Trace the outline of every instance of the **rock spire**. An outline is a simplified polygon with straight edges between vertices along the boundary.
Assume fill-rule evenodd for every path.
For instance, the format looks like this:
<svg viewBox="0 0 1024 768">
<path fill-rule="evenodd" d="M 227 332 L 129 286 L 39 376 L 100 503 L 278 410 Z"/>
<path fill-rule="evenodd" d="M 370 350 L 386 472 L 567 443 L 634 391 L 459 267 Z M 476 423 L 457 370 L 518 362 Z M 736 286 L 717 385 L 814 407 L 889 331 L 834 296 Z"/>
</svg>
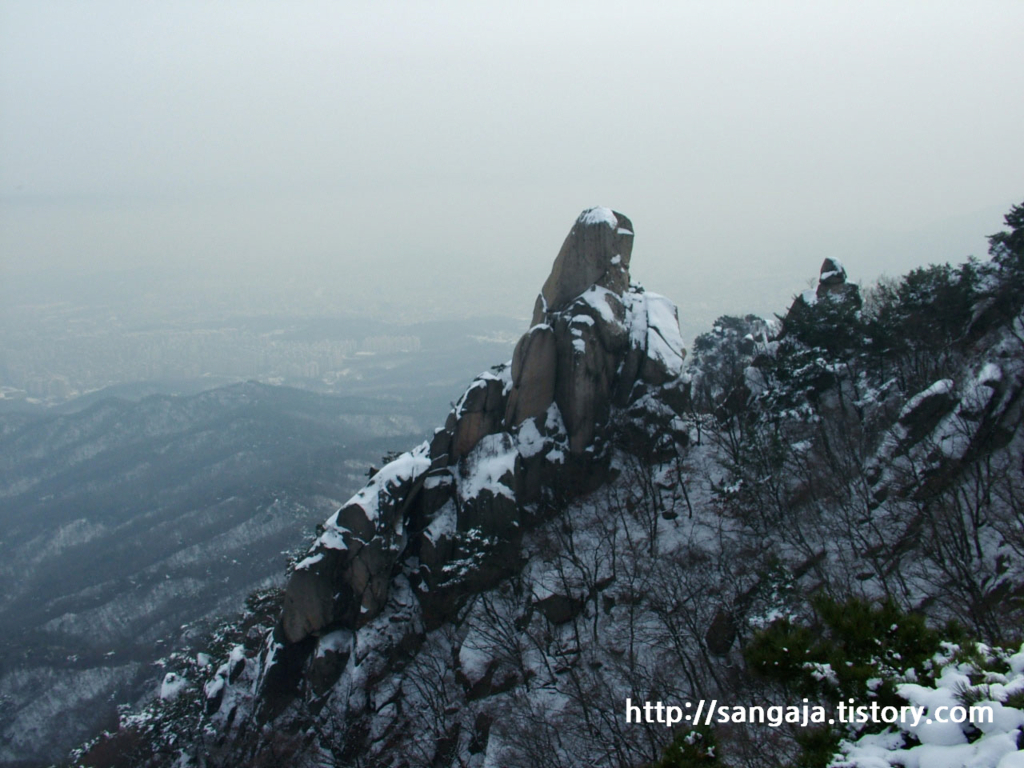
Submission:
<svg viewBox="0 0 1024 768">
<path fill-rule="evenodd" d="M 541 507 L 572 488 L 576 493 L 598 486 L 607 476 L 613 441 L 607 429 L 615 409 L 664 414 L 667 410 L 651 406 L 661 397 L 685 397 L 680 375 L 684 353 L 674 304 L 629 282 L 634 229 L 628 217 L 604 207 L 585 210 L 573 225 L 538 296 L 532 324 L 516 345 L 511 364 L 476 377 L 430 440 L 388 464 L 323 526 L 323 532 L 291 575 L 263 686 L 266 699 L 292 690 L 319 638 L 336 631 L 357 632 L 378 617 L 393 600 L 416 602 L 415 612 L 428 629 L 450 618 L 469 595 L 494 585 L 518 566 L 521 534 L 542 517 Z M 665 424 L 651 424 L 652 433 L 664 432 Z"/>
</svg>

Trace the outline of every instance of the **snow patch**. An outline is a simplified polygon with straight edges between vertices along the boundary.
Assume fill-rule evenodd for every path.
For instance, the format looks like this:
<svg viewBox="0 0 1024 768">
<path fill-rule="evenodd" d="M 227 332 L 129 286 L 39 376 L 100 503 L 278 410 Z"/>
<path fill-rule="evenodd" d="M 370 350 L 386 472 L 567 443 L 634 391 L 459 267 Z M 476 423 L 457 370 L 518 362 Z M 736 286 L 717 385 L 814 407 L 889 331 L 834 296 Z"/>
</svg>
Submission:
<svg viewBox="0 0 1024 768">
<path fill-rule="evenodd" d="M 476 637 L 474 633 L 469 634 L 459 650 L 459 665 L 463 673 L 471 683 L 475 683 L 484 678 L 492 662 L 491 656 L 483 650 L 488 644 L 486 638 Z"/>
<path fill-rule="evenodd" d="M 379 470 L 369 483 L 343 505 L 342 509 L 354 505 L 362 509 L 368 521 L 375 523 L 379 516 L 379 506 L 382 495 L 389 495 L 391 490 L 405 482 L 414 481 L 430 468 L 429 443 L 425 441 L 411 451 L 402 454 Z M 336 549 L 348 549 L 343 536 L 349 530 L 338 524 L 339 509 L 324 524 L 325 530 L 316 541 L 310 551 L 317 548 Z M 315 562 L 315 555 L 302 561 L 297 568 L 307 568 Z"/>
<path fill-rule="evenodd" d="M 463 500 L 477 497 L 483 490 L 488 490 L 495 495 L 501 495 L 514 500 L 515 496 L 513 491 L 500 480 L 514 471 L 515 461 L 518 454 L 514 441 L 508 433 L 501 432 L 483 437 L 474 449 L 464 460 L 460 472 L 459 495 Z"/>
<path fill-rule="evenodd" d="M 589 226 L 603 223 L 614 229 L 618 227 L 618 221 L 611 209 L 604 207 L 594 207 L 584 211 L 578 219 L 578 222 Z"/>
<path fill-rule="evenodd" d="M 902 420 L 909 414 L 918 407 L 924 400 L 933 396 L 949 394 L 953 391 L 954 383 L 952 379 L 942 379 L 937 381 L 924 390 L 913 396 L 907 403 L 901 411 L 899 415 L 899 420 Z"/>
<path fill-rule="evenodd" d="M 324 657 L 328 652 L 339 654 L 346 653 L 351 650 L 353 640 L 351 632 L 346 630 L 337 630 L 321 637 L 317 645 L 316 657 Z"/>
<path fill-rule="evenodd" d="M 530 458 L 540 452 L 545 447 L 545 440 L 538 429 L 534 418 L 528 418 L 520 425 L 517 437 L 518 441 L 518 450 L 521 455 L 526 458 Z"/>
<path fill-rule="evenodd" d="M 160 699 L 164 701 L 172 701 L 176 699 L 187 686 L 187 680 L 172 672 L 168 672 L 161 683 L 159 695 Z"/>
<path fill-rule="evenodd" d="M 424 532 L 430 542 L 436 544 L 438 540 L 444 537 L 452 538 L 457 530 L 457 512 L 453 501 L 449 500 L 442 506 Z"/>
<path fill-rule="evenodd" d="M 823 281 L 833 276 L 845 276 L 846 272 L 845 267 L 839 259 L 832 257 L 830 257 L 831 262 L 835 265 L 836 269 L 822 272 L 820 276 L 820 281 Z"/>
<path fill-rule="evenodd" d="M 594 285 L 587 289 L 580 297 L 591 307 L 599 313 L 603 322 L 609 324 L 622 325 L 612 309 L 609 298 L 610 295 L 616 299 L 618 297 L 606 288 Z M 590 318 L 590 324 L 593 324 L 593 318 Z M 581 314 L 576 317 L 582 317 Z"/>
<path fill-rule="evenodd" d="M 324 554 L 321 552 L 314 555 L 306 557 L 295 565 L 295 571 L 299 571 L 306 570 L 319 562 L 323 560 Z M 343 543 L 341 547 L 346 548 Z"/>
<path fill-rule="evenodd" d="M 671 361 L 673 367 L 679 367 L 684 355 L 684 344 L 680 333 L 676 306 L 668 299 L 658 294 L 647 292 L 644 296 L 649 331 L 653 329 L 661 339 L 657 342 L 659 355 L 663 355 L 666 361 Z M 648 341 L 650 345 L 652 333 L 648 332 Z M 674 361 L 678 357 L 678 364 Z"/>
</svg>

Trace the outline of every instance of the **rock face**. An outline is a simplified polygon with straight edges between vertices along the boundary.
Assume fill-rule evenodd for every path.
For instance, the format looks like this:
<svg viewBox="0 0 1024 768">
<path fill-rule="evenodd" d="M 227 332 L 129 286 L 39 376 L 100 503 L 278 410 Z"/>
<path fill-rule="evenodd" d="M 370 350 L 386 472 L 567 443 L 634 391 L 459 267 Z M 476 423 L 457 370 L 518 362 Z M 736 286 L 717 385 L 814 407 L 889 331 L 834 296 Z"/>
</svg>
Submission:
<svg viewBox="0 0 1024 768">
<path fill-rule="evenodd" d="M 525 419 L 542 417 L 554 401 L 557 358 L 556 338 L 550 325 L 538 324 L 522 337 L 516 346 L 511 365 L 511 378 L 513 386 L 508 402 L 505 418 L 509 427 L 518 427 Z"/>
<path fill-rule="evenodd" d="M 630 220 L 620 213 L 597 207 L 583 212 L 565 240 L 555 260 L 551 273 L 542 288 L 535 310 L 533 325 L 543 322 L 545 313 L 561 311 L 573 300 L 593 285 L 607 288 L 621 296 L 629 284 L 629 267 L 633 241 L 633 229 Z"/>
<path fill-rule="evenodd" d="M 833 293 L 838 291 L 840 286 L 845 285 L 847 277 L 845 269 L 841 262 L 837 259 L 831 258 L 825 258 L 820 270 L 819 283 L 817 291 L 819 298 L 826 293 Z"/>
<path fill-rule="evenodd" d="M 959 390 L 952 379 L 941 379 L 910 398 L 901 411 L 895 425 L 865 468 L 865 474 L 872 487 L 872 505 L 876 507 L 892 493 L 901 498 L 911 494 L 917 499 L 925 499 L 953 482 L 961 468 L 978 457 L 1008 444 L 1024 418 L 1024 380 L 1016 366 L 1005 366 L 1005 361 L 998 358 L 980 364 Z"/>
<path fill-rule="evenodd" d="M 805 291 L 797 296 L 789 311 L 790 315 L 799 315 L 808 307 L 817 304 L 819 300 L 830 300 L 837 303 L 854 302 L 859 309 L 861 301 L 858 285 L 847 283 L 847 277 L 845 269 L 839 260 L 830 257 L 824 259 L 820 269 L 819 282 L 815 289 Z"/>
<path fill-rule="evenodd" d="M 779 339 L 784 338 L 794 327 L 813 325 L 818 338 L 813 341 L 804 338 L 813 345 L 836 343 L 842 338 L 855 315 L 861 310 L 863 302 L 858 285 L 848 282 L 845 269 L 838 259 L 825 258 L 821 266 L 819 281 L 815 289 L 808 289 L 797 295 L 787 313 Z"/>
<path fill-rule="evenodd" d="M 320 661 L 301 674 L 323 677 L 325 650 L 317 648 L 322 638 L 336 638 L 338 632 L 356 632 L 384 611 L 396 577 L 413 590 L 426 628 L 450 618 L 470 595 L 490 587 L 517 567 L 523 530 L 541 516 L 541 505 L 566 501 L 551 499 L 552 489 L 565 489 L 568 496 L 599 484 L 607 476 L 610 450 L 604 433 L 615 408 L 640 410 L 677 389 L 684 354 L 674 305 L 628 281 L 634 229 L 628 218 L 606 208 L 592 208 L 580 214 L 561 248 L 536 303 L 533 324 L 516 345 L 511 364 L 476 377 L 432 439 L 386 465 L 367 486 L 325 523 L 323 532 L 290 578 L 276 636 L 284 653 L 268 652 L 268 658 L 293 658 L 299 648 Z"/>
<path fill-rule="evenodd" d="M 370 483 L 329 519 L 309 556 L 298 564 L 286 588 L 281 626 L 286 643 L 297 643 L 329 626 L 351 628 L 360 626 L 380 612 L 387 598 L 392 569 L 407 543 L 406 524 L 408 512 L 423 483 L 423 475 L 429 464 L 424 445 L 414 451 L 404 454 L 377 473 Z"/>
</svg>

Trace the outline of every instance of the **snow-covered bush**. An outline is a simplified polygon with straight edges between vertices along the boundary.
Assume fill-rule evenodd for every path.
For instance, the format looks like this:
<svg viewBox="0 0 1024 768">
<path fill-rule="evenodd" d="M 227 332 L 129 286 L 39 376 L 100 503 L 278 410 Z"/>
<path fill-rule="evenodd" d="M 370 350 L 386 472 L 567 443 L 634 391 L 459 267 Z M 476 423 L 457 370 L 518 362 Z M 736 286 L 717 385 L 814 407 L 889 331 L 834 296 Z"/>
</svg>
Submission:
<svg viewBox="0 0 1024 768">
<path fill-rule="evenodd" d="M 840 753 L 829 764 L 829 768 L 888 768 L 893 765 L 908 768 L 1021 768 L 1024 764 L 1024 683 L 1024 646 L 1015 654 L 981 645 L 956 645 L 947 643 L 931 660 L 927 682 L 914 682 L 913 670 L 904 670 L 894 688 L 902 703 L 927 709 L 923 719 L 916 723 L 910 717 L 880 732 L 866 734 L 854 739 L 843 739 L 839 746 Z M 954 708 L 966 708 L 964 723 L 940 722 L 936 715 L 950 712 Z"/>
</svg>

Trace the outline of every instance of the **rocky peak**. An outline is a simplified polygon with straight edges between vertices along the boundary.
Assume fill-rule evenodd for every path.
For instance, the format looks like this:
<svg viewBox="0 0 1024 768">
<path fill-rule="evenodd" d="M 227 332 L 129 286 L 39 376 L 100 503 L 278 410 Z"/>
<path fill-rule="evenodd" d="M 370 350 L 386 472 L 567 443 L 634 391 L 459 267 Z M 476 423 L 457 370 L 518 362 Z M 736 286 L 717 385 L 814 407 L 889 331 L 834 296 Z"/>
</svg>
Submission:
<svg viewBox="0 0 1024 768">
<path fill-rule="evenodd" d="M 820 271 L 819 282 L 816 291 L 817 299 L 828 295 L 846 296 L 854 286 L 847 285 L 847 275 L 844 267 L 838 259 L 827 257 L 823 261 Z"/>
<path fill-rule="evenodd" d="M 815 289 L 808 289 L 797 295 L 786 316 L 783 326 L 793 326 L 816 316 L 812 309 L 820 301 L 825 302 L 818 310 L 826 309 L 826 314 L 830 311 L 835 310 L 856 312 L 861 308 L 862 302 L 858 285 L 847 282 L 847 273 L 842 263 L 836 258 L 826 257 L 821 265 L 818 284 Z M 781 338 L 789 331 L 784 328 Z"/>
<path fill-rule="evenodd" d="M 311 653 L 317 658 L 320 639 L 338 632 L 357 633 L 398 605 L 419 617 L 410 626 L 437 626 L 455 614 L 465 600 L 515 571 L 520 561 L 519 548 L 524 530 L 537 523 L 551 506 L 600 485 L 609 477 L 611 452 L 606 432 L 615 408 L 651 414 L 649 440 L 666 434 L 660 400 L 680 397 L 683 351 L 675 305 L 628 282 L 634 230 L 628 217 L 606 208 L 590 208 L 579 216 L 564 242 L 538 298 L 534 322 L 517 344 L 511 363 L 476 377 L 431 440 L 382 467 L 369 484 L 328 520 L 306 558 L 297 565 L 286 588 L 283 613 L 268 651 L 262 689 L 268 715 L 294 695 Z"/>
<path fill-rule="evenodd" d="M 846 272 L 844 267 L 838 259 L 828 257 L 824 259 L 821 267 L 819 281 L 822 284 L 831 285 L 845 283 L 846 279 Z"/>
<path fill-rule="evenodd" d="M 583 211 L 568 234 L 555 260 L 550 274 L 542 288 L 534 310 L 533 326 L 544 321 L 545 314 L 562 310 L 573 300 L 594 285 L 608 289 L 621 296 L 629 285 L 629 266 L 634 236 L 632 222 L 622 214 L 603 207 L 595 207 Z"/>
</svg>

